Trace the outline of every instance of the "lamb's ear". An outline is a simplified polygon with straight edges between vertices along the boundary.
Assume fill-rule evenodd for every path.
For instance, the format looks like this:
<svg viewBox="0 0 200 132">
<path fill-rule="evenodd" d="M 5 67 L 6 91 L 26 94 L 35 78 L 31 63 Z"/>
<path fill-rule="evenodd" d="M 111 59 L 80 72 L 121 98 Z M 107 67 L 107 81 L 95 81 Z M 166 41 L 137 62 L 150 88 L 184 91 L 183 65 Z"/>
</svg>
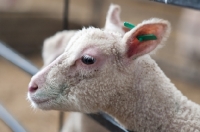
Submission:
<svg viewBox="0 0 200 132">
<path fill-rule="evenodd" d="M 65 46 L 66 44 L 62 42 L 65 36 L 64 37 L 65 33 L 64 31 L 62 32 L 55 33 L 57 34 L 49 38 L 45 39 L 43 46 L 42 54 L 43 62 L 44 60 L 44 65 L 48 65 L 50 63 L 59 55 L 63 52 L 64 52 Z"/>
<path fill-rule="evenodd" d="M 125 34 L 123 38 L 123 44 L 125 44 L 126 50 L 126 56 L 129 58 L 135 58 L 142 55 L 147 54 L 151 52 L 156 49 L 156 47 L 160 46 L 163 41 L 167 38 L 170 32 L 170 26 L 169 22 L 161 19 L 157 19 L 155 18 L 150 20 L 142 22 L 142 23 L 137 25 L 137 26 Z M 138 36 L 145 35 L 149 35 L 147 34 L 152 34 L 156 36 L 157 39 L 155 40 L 145 40 L 140 42 L 138 39 Z"/>
<path fill-rule="evenodd" d="M 121 9 L 119 5 L 111 4 L 107 13 L 105 26 L 105 30 L 115 31 L 119 32 L 124 33 L 123 28 L 122 22 L 120 18 Z"/>
</svg>

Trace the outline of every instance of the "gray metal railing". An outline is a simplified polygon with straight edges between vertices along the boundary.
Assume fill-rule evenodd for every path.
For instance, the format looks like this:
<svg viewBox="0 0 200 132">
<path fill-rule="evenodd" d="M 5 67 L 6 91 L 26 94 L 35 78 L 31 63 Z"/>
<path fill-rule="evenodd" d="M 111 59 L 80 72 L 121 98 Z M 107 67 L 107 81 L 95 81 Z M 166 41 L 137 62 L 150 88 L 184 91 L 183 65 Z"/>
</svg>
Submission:
<svg viewBox="0 0 200 132">
<path fill-rule="evenodd" d="M 14 132 L 26 132 L 26 131 L 17 121 L 4 107 L 0 104 L 0 119 L 3 120 L 6 125 Z"/>
<path fill-rule="evenodd" d="M 184 7 L 195 9 L 196 9 L 200 10 L 200 0 L 149 0 L 152 1 L 159 2 L 167 4 L 179 6 Z"/>
</svg>

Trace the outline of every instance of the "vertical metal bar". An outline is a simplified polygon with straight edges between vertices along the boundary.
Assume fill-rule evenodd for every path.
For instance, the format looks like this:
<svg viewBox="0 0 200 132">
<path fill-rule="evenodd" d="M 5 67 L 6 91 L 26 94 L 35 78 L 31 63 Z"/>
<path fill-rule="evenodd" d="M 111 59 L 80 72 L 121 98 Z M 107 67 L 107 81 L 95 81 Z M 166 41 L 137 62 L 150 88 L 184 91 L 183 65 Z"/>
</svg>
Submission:
<svg viewBox="0 0 200 132">
<path fill-rule="evenodd" d="M 64 0 L 64 9 L 63 22 L 63 28 L 64 30 L 69 29 L 69 20 L 68 22 L 69 18 L 68 19 L 69 15 L 69 0 Z"/>
<path fill-rule="evenodd" d="M 60 111 L 59 114 L 59 132 L 63 129 L 62 128 L 64 120 L 64 112 Z"/>
<path fill-rule="evenodd" d="M 100 23 L 99 18 L 100 15 L 101 17 L 101 13 L 105 2 L 105 0 L 93 0 L 92 3 L 92 15 L 90 19 L 92 19 L 92 24 L 91 22 L 92 26 L 99 27 Z"/>
<path fill-rule="evenodd" d="M 69 0 L 64 0 L 64 5 L 63 20 L 63 29 L 66 30 L 69 28 L 68 24 L 69 24 L 68 20 L 69 10 Z M 64 121 L 64 112 L 60 111 L 59 114 L 59 131 L 63 130 L 62 129 L 62 128 Z"/>
</svg>

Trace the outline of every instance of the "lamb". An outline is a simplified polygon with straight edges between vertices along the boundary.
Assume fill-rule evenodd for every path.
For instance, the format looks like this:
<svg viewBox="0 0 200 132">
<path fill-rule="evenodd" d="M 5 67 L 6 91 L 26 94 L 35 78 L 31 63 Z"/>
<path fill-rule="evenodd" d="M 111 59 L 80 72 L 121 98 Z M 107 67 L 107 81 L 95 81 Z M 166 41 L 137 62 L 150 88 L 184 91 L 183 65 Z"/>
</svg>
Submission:
<svg viewBox="0 0 200 132">
<path fill-rule="evenodd" d="M 51 37 L 46 39 L 44 42 L 42 54 L 42 59 L 43 57 L 44 64 L 43 68 L 49 64 L 59 56 L 59 55 L 63 53 L 66 46 L 71 38 L 77 31 L 75 30 L 64 30 L 66 31 L 61 31 L 56 33 L 55 35 Z M 108 132 L 108 130 L 103 127 L 85 115 L 80 113 L 70 113 L 64 126 L 62 130 L 62 132 L 92 132 L 96 131 L 103 132 Z M 122 33 L 123 35 L 125 32 L 120 19 L 120 12 L 121 10 L 119 5 L 117 5 L 111 4 L 108 11 L 106 19 L 106 21 L 104 29 Z"/>
<path fill-rule="evenodd" d="M 71 38 L 77 31 L 75 30 L 64 30 L 66 31 L 62 31 L 58 32 L 53 36 L 45 40 L 44 42 L 42 56 L 44 64 L 43 68 L 49 64 L 54 60 L 61 54 L 64 52 L 65 47 L 68 43 Z M 74 112 L 69 114 L 68 113 L 68 117 L 62 129 L 62 132 L 99 132 L 108 132 L 108 130 L 103 127 L 99 124 L 94 121 L 85 115 L 80 113 Z M 113 4 L 112 6 L 114 6 Z"/>
<path fill-rule="evenodd" d="M 62 31 L 57 33 L 53 36 L 45 40 L 44 42 L 42 55 L 44 64 L 43 68 L 49 64 L 54 60 L 61 54 L 64 52 L 65 47 L 70 39 L 77 31 L 73 30 L 68 30 L 66 31 Z M 85 115 L 80 113 L 75 112 L 67 114 L 69 115 L 61 131 L 62 132 L 99 132 L 108 132 L 107 129 L 106 129 L 91 119 Z M 61 40 L 65 39 L 65 41 L 64 42 Z"/>
<path fill-rule="evenodd" d="M 170 81 L 156 63 L 150 56 L 150 53 L 154 52 L 161 47 L 169 34 L 170 30 L 170 26 L 169 22 L 158 18 L 148 20 L 144 21 L 123 35 L 123 34 L 91 27 L 89 28 L 84 28 L 73 36 L 63 52 L 59 57 L 46 67 L 33 76 L 29 84 L 28 99 L 30 100 L 33 107 L 48 110 L 78 111 L 84 113 L 95 113 L 101 111 L 105 112 L 115 118 L 117 122 L 118 122 L 127 129 L 132 131 L 143 132 L 200 132 L 200 106 L 197 104 L 187 99 Z M 156 40 L 137 40 L 140 35 L 154 34 L 157 38 Z"/>
</svg>

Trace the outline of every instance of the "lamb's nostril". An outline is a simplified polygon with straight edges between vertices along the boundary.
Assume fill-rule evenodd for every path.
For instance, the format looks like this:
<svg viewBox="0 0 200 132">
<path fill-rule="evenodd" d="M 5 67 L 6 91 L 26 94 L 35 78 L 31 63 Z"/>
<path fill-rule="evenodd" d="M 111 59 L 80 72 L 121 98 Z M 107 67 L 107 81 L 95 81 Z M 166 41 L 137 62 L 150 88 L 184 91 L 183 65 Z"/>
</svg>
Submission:
<svg viewBox="0 0 200 132">
<path fill-rule="evenodd" d="M 38 87 L 37 85 L 33 86 L 29 86 L 29 92 L 33 93 L 33 92 L 37 91 Z"/>
</svg>

